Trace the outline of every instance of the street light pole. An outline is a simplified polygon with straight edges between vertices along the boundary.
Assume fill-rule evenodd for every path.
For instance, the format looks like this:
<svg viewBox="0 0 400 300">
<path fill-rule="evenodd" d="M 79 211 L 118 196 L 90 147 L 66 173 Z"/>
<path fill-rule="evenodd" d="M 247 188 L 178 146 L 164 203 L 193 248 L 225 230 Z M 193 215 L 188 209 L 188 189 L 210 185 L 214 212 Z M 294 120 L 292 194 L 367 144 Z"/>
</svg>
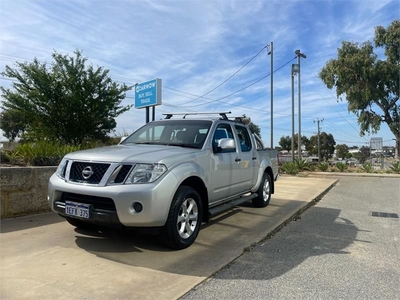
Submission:
<svg viewBox="0 0 400 300">
<path fill-rule="evenodd" d="M 300 58 L 306 58 L 306 55 L 300 52 L 300 50 L 296 50 L 295 53 L 297 57 L 298 71 L 298 159 L 300 160 L 302 159 L 301 154 L 301 93 L 300 68 Z"/>
</svg>

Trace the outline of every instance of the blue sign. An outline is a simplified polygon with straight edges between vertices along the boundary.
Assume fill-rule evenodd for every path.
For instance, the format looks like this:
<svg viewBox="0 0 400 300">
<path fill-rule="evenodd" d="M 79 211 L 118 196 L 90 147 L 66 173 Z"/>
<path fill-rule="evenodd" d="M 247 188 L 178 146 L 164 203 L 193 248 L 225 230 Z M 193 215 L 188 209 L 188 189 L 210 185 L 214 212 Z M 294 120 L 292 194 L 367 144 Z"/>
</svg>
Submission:
<svg viewBox="0 0 400 300">
<path fill-rule="evenodd" d="M 161 105 L 161 79 L 158 78 L 153 80 L 146 82 L 138 84 L 135 87 L 135 108 L 141 108 L 158 105 Z"/>
</svg>

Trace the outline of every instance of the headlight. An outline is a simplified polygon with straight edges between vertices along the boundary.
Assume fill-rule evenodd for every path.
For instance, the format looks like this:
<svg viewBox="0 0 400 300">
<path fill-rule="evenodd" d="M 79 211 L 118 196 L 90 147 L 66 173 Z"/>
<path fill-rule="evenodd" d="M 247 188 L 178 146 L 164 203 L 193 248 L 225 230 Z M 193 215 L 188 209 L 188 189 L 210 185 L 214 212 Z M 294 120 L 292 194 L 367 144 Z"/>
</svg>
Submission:
<svg viewBox="0 0 400 300">
<path fill-rule="evenodd" d="M 143 183 L 150 183 L 155 181 L 162 175 L 167 171 L 167 167 L 165 165 L 161 164 L 136 164 L 130 173 L 126 181 L 126 184 Z"/>
<path fill-rule="evenodd" d="M 56 171 L 56 175 L 61 178 L 64 179 L 65 179 L 65 175 L 67 166 L 68 164 L 68 160 L 64 158 L 60 163 Z"/>
</svg>

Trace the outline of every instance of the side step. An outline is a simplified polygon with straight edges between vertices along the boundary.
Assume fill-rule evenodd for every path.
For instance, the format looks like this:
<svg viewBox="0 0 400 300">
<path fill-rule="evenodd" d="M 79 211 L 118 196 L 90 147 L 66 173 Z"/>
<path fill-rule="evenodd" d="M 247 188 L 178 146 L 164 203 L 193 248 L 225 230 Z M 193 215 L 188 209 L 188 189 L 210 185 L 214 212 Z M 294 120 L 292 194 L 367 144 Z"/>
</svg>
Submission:
<svg viewBox="0 0 400 300">
<path fill-rule="evenodd" d="M 209 209 L 209 216 L 210 218 L 214 216 L 222 213 L 236 206 L 246 202 L 256 197 L 257 197 L 257 193 L 253 193 L 247 196 L 243 196 L 234 200 L 224 203 L 215 207 Z"/>
</svg>

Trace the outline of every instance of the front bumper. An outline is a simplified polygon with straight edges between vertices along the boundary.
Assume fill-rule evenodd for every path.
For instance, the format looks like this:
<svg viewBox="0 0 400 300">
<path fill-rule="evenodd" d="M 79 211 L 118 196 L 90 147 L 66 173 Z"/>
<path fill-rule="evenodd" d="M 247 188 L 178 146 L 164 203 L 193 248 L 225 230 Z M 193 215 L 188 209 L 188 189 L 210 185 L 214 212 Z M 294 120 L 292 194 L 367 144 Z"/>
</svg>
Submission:
<svg viewBox="0 0 400 300">
<path fill-rule="evenodd" d="M 50 177 L 48 189 L 48 198 L 49 204 L 52 210 L 66 217 L 73 217 L 65 213 L 65 200 L 71 200 L 80 203 L 88 204 L 92 206 L 89 222 L 107 225 L 117 225 L 121 224 L 127 227 L 159 227 L 165 224 L 174 194 L 178 186 L 178 182 L 174 174 L 169 172 L 153 183 L 125 185 L 99 186 L 95 185 L 89 185 L 67 182 L 54 174 Z M 140 203 L 143 208 L 141 212 L 136 212 L 133 208 L 134 203 Z"/>
<path fill-rule="evenodd" d="M 90 215 L 90 219 L 81 219 L 91 223 L 116 227 L 122 227 L 123 225 L 120 221 L 116 212 L 117 211 L 105 210 L 99 210 L 95 208 L 91 210 Z M 65 214 L 65 202 L 61 201 L 55 201 L 52 208 L 53 210 L 62 216 L 66 218 L 73 218 L 75 217 Z"/>
</svg>

